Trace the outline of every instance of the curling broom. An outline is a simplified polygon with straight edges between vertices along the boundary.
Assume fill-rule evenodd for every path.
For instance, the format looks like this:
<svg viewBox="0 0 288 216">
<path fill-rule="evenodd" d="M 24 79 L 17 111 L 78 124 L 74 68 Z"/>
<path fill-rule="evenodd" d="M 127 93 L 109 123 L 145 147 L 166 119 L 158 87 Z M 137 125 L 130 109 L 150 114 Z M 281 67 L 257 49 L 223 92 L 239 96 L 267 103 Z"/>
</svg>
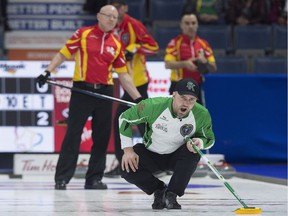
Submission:
<svg viewBox="0 0 288 216">
<path fill-rule="evenodd" d="M 242 205 L 244 207 L 236 209 L 235 212 L 237 214 L 259 214 L 263 211 L 262 210 L 261 208 L 253 207 L 248 207 L 245 203 L 235 191 L 232 187 L 226 180 L 212 164 L 208 159 L 193 142 L 190 138 L 189 136 L 185 136 L 184 138 L 187 143 L 189 141 L 195 150 L 203 159 L 209 167 L 215 174 L 224 184 L 227 189 L 231 192 Z"/>
<path fill-rule="evenodd" d="M 120 103 L 120 104 L 128 106 L 132 106 L 136 104 L 137 103 L 129 102 L 131 101 L 126 101 L 121 99 L 106 95 L 101 94 L 94 92 L 89 91 L 74 87 L 72 87 L 60 84 L 56 82 L 49 79 L 46 82 L 50 85 L 57 86 L 63 88 L 69 89 L 76 92 L 84 94 L 90 96 L 106 100 L 108 100 Z"/>
</svg>

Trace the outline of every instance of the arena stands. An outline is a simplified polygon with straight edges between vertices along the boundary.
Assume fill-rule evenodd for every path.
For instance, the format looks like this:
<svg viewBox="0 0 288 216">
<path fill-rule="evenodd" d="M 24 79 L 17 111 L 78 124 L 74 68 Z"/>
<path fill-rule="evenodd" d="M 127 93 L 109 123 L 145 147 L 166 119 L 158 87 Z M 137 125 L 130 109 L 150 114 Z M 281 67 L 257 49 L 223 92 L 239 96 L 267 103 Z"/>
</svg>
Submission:
<svg viewBox="0 0 288 216">
<path fill-rule="evenodd" d="M 243 69 L 243 73 L 259 73 L 260 68 L 259 63 L 267 65 L 265 68 L 273 68 L 277 67 L 277 71 L 285 65 L 287 65 L 287 26 L 275 24 L 269 25 L 249 25 L 243 26 L 219 24 L 213 25 L 200 25 L 198 32 L 199 36 L 207 40 L 213 49 L 219 68 L 219 73 L 228 73 L 227 68 L 234 65 L 234 73 L 238 73 L 239 69 Z M 147 59 L 156 60 L 162 60 L 167 44 L 172 38 L 181 33 L 179 22 L 182 11 L 186 0 L 127 0 L 130 15 L 142 21 L 147 27 L 159 44 L 160 48 L 159 55 Z M 38 19 L 38 23 L 32 25 L 29 23 L 32 16 L 41 15 L 35 12 L 30 14 L 28 9 L 25 11 L 21 10 L 21 13 L 16 13 L 17 5 L 22 3 L 16 1 L 11 4 L 8 0 L 8 7 L 13 14 L 8 15 L 8 25 L 10 21 L 12 31 L 36 31 L 38 26 L 44 26 L 44 24 L 48 26 L 44 31 L 49 31 L 50 28 L 53 31 L 73 31 L 72 21 L 75 27 L 79 27 L 80 21 L 84 25 L 92 25 L 95 21 L 95 16 L 86 17 L 79 12 L 75 12 L 75 15 L 79 14 L 79 18 L 77 21 L 69 20 L 62 20 L 60 11 L 53 12 L 57 17 L 57 22 L 49 18 L 46 24 L 43 17 Z M 5 51 L 3 18 L 1 13 L 0 40 L 0 58 L 5 58 Z M 72 6 L 81 10 L 81 0 Z M 31 6 L 37 6 L 37 1 L 31 0 Z M 236 67 L 234 64 L 239 65 L 246 61 L 241 67 Z M 26 21 L 24 28 L 22 22 Z M 61 25 L 55 25 L 58 21 Z M 50 3 L 45 3 L 46 7 Z M 267 58 L 267 62 L 262 60 Z M 19 21 L 16 20 L 19 15 Z"/>
</svg>

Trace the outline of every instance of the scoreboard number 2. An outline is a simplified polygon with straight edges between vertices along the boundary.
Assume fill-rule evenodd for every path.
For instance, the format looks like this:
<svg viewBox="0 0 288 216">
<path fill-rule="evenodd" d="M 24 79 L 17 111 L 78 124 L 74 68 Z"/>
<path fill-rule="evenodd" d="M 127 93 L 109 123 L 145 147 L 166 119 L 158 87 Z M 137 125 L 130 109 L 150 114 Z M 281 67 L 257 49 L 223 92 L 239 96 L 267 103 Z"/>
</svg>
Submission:
<svg viewBox="0 0 288 216">
<path fill-rule="evenodd" d="M 49 124 L 49 114 L 46 112 L 41 112 L 37 113 L 37 119 L 38 117 L 37 124 L 39 126 L 48 126 Z"/>
</svg>

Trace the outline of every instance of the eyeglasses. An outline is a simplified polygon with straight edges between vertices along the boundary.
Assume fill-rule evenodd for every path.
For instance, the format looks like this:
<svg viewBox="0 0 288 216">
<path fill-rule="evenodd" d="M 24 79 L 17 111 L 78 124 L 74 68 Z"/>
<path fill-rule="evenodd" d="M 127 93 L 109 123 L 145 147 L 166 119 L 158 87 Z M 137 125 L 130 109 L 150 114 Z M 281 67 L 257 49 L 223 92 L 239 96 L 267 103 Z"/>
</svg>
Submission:
<svg viewBox="0 0 288 216">
<path fill-rule="evenodd" d="M 104 15 L 107 19 L 111 19 L 116 20 L 118 19 L 118 17 L 110 14 L 110 15 L 103 13 L 100 12 L 99 14 Z"/>
</svg>

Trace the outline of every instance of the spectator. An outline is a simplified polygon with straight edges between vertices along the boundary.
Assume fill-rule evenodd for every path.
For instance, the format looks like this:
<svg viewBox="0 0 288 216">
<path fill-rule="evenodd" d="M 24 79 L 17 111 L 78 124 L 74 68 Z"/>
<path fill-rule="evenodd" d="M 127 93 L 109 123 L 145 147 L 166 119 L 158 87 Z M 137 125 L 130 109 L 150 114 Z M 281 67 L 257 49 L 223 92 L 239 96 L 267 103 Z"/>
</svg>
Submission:
<svg viewBox="0 0 288 216">
<path fill-rule="evenodd" d="M 128 10 L 128 6 L 125 0 L 110 0 L 110 4 L 115 6 L 118 10 L 119 15 L 117 25 L 114 30 L 114 34 L 118 37 L 121 42 L 122 46 L 126 53 L 127 67 L 135 85 L 143 98 L 149 98 L 147 93 L 149 81 L 148 71 L 146 67 L 146 60 L 145 56 L 150 55 L 157 54 L 159 48 L 157 42 L 153 38 L 148 32 L 144 25 L 139 21 L 133 18 L 127 14 Z M 114 120 L 114 139 L 115 153 L 116 157 L 120 164 L 122 159 L 123 151 L 121 150 L 121 146 L 119 132 L 119 126 L 118 119 L 121 113 L 128 109 L 128 107 L 124 105 L 119 104 L 116 113 Z M 106 177 L 120 177 L 120 166 L 117 167 L 108 172 L 103 175 Z M 130 101 L 134 101 L 127 92 L 128 91 L 124 91 L 124 95 L 122 97 L 123 100 Z M 142 124 L 138 126 L 141 135 L 143 136 L 145 128 L 145 125 Z"/>
<path fill-rule="evenodd" d="M 287 0 L 267 0 L 267 3 L 268 11 L 270 11 L 269 18 L 270 23 L 273 24 L 286 25 L 287 27 Z"/>
<path fill-rule="evenodd" d="M 171 85 L 169 91 L 171 95 L 174 92 L 176 83 L 181 79 L 191 77 L 201 86 L 203 79 L 203 74 L 210 72 L 215 72 L 217 68 L 213 52 L 207 41 L 201 38 L 197 35 L 198 25 L 198 21 L 196 15 L 192 13 L 188 13 L 182 15 L 180 26 L 183 33 L 172 39 L 169 43 L 166 49 L 165 58 L 164 56 L 165 64 L 166 69 L 172 69 L 171 78 Z M 198 98 L 199 102 L 203 104 L 203 101 L 200 94 Z"/>
<path fill-rule="evenodd" d="M 280 25 L 286 26 L 287 28 L 288 23 L 287 19 L 288 5 L 288 0 L 284 1 L 285 0 L 280 0 L 280 7 L 278 7 L 279 11 L 277 19 L 277 23 Z M 271 0 L 272 3 L 275 1 Z"/>
<path fill-rule="evenodd" d="M 227 0 L 186 0 L 186 2 L 183 7 L 182 14 L 192 13 L 196 14 L 198 18 L 199 24 L 221 24 L 225 23 L 223 18 L 226 11 Z"/>
<path fill-rule="evenodd" d="M 63 62 L 75 55 L 75 67 L 73 81 L 73 86 L 77 88 L 110 96 L 113 96 L 113 90 L 112 67 L 118 75 L 120 82 L 124 88 L 131 96 L 137 102 L 141 100 L 141 96 L 134 85 L 130 75 L 128 74 L 124 54 L 121 47 L 121 43 L 113 36 L 111 32 L 117 23 L 118 15 L 117 9 L 111 5 L 107 5 L 102 7 L 97 15 L 98 24 L 91 26 L 78 29 L 67 42 L 65 46 L 60 51 L 52 60 L 44 73 L 37 78 L 38 83 L 40 87 L 44 85 L 53 70 Z M 85 95 L 75 91 L 72 91 L 69 107 L 69 113 L 67 131 L 62 144 L 61 150 L 56 168 L 55 179 L 55 189 L 60 190 L 65 190 L 66 186 L 74 175 L 78 157 L 82 131 L 88 117 L 92 114 L 92 136 L 93 144 L 87 172 L 86 174 L 85 189 L 107 189 L 107 186 L 102 180 L 106 163 L 106 154 L 110 133 L 112 109 L 112 101 L 109 101 Z"/>
<path fill-rule="evenodd" d="M 228 6 L 226 20 L 227 24 L 237 25 L 241 25 L 243 26 L 247 25 L 260 24 L 269 24 L 270 22 L 269 13 L 270 15 L 269 7 L 266 0 L 228 0 Z"/>
</svg>

